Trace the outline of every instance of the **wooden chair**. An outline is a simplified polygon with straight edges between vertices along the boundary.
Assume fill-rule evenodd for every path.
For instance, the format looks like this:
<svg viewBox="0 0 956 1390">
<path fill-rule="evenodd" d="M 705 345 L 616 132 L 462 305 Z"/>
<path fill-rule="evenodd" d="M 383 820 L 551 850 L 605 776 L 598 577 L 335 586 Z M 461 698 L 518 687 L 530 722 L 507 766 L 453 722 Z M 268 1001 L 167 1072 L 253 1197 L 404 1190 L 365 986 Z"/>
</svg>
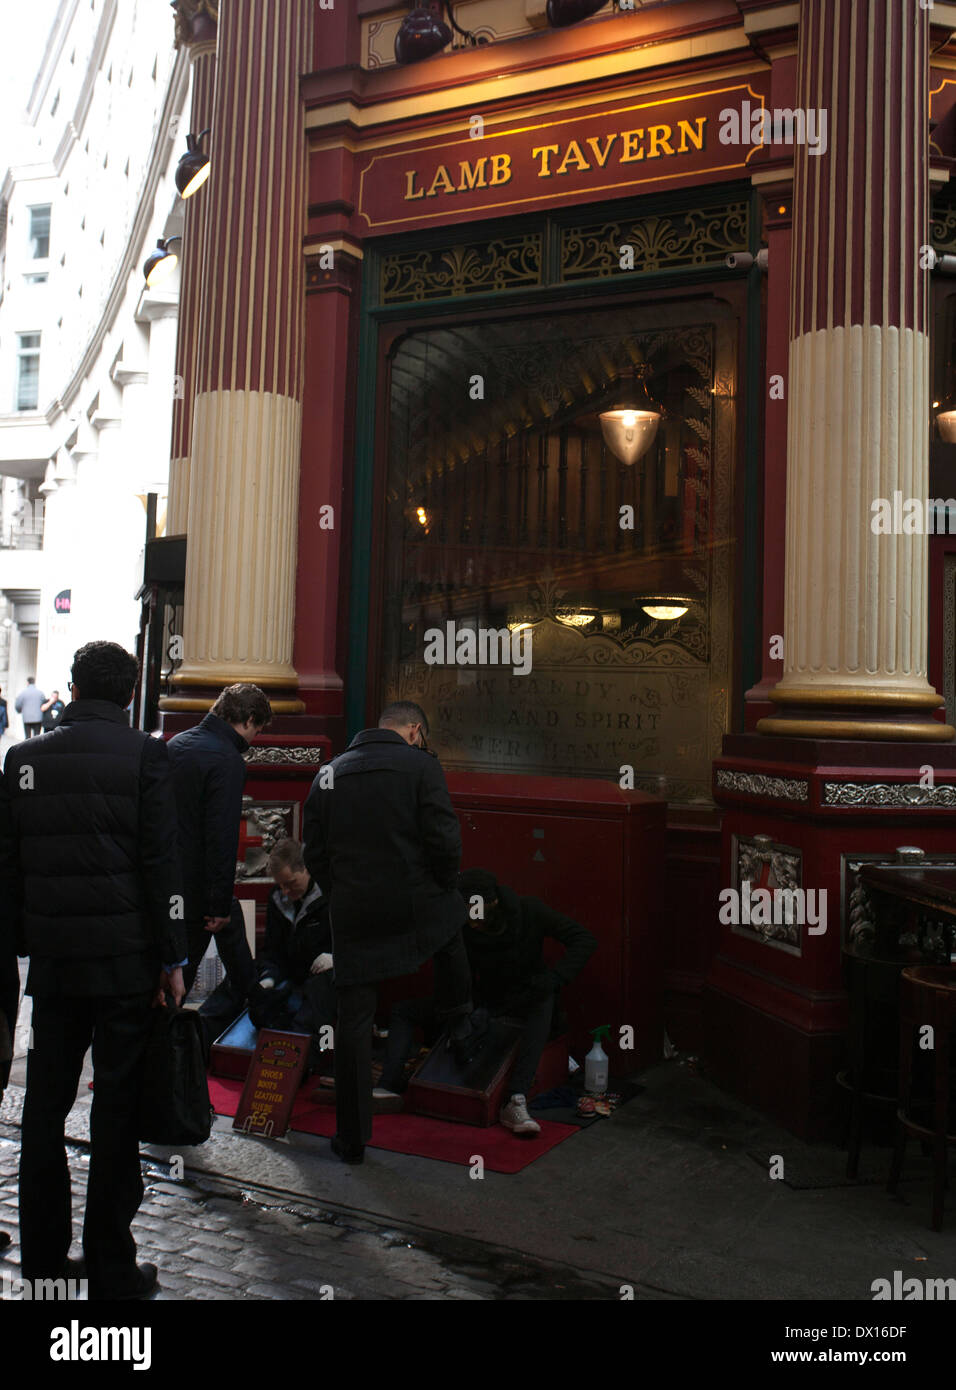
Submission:
<svg viewBox="0 0 956 1390">
<path fill-rule="evenodd" d="M 898 1117 L 899 1127 L 888 1186 L 890 1193 L 896 1193 L 900 1179 L 908 1135 L 915 1135 L 930 1143 L 933 1161 L 932 1229 L 939 1231 L 943 1223 L 948 1143 L 956 1141 L 956 1135 L 951 1133 L 950 1067 L 953 1029 L 956 1025 L 956 968 L 917 966 L 902 970 L 900 996 L 900 1084 Z M 916 1086 L 916 1058 L 920 1053 L 931 1060 L 932 1085 L 923 1088 Z M 914 1049 L 914 1035 L 927 1026 L 932 1028 L 932 1049 Z M 915 1094 L 920 1088 L 931 1093 L 921 1095 Z"/>
</svg>

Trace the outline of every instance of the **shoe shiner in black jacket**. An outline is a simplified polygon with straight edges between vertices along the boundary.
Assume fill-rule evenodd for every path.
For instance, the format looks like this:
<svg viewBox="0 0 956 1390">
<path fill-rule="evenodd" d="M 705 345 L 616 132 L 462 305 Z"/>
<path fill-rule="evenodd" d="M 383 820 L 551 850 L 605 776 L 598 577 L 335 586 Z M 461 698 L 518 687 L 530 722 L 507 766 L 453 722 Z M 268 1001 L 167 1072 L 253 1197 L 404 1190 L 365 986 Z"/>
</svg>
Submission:
<svg viewBox="0 0 956 1390">
<path fill-rule="evenodd" d="M 233 896 L 246 767 L 242 754 L 271 720 L 271 708 L 266 696 L 256 685 L 240 684 L 224 689 L 207 716 L 196 726 L 172 738 L 168 745 L 176 798 L 180 850 L 184 874 L 185 912 L 189 962 L 184 974 L 187 995 L 213 936 L 228 977 L 215 995 L 228 994 L 235 1003 L 232 1016 L 240 1012 L 257 978 L 242 916 Z M 225 1023 L 218 1000 L 210 999 L 199 1012 Z M 214 1029 L 205 1028 L 207 1046 Z"/>
<path fill-rule="evenodd" d="M 11 933 L 30 962 L 26 991 L 32 995 L 32 1033 L 22 1131 L 19 1196 L 23 1278 L 29 1280 L 77 1277 L 77 1269 L 67 1264 L 72 1236 L 70 1179 L 64 1148 L 64 1121 L 75 1101 L 85 1053 L 92 1043 L 94 1080 L 83 1246 L 91 1298 L 141 1297 L 156 1286 L 156 1266 L 136 1264 L 136 1244 L 129 1229 L 143 1197 L 138 1141 L 140 1074 L 155 1007 L 164 1004 L 164 991 L 181 1003 L 186 949 L 172 779 L 165 743 L 130 727 L 127 711 L 137 676 L 137 659 L 112 642 L 93 642 L 76 652 L 72 670 L 72 699 L 54 730 L 10 750 L 0 784 L 0 935 L 8 958 Z"/>
<path fill-rule="evenodd" d="M 270 854 L 268 868 L 277 886 L 268 900 L 264 946 L 256 961 L 259 982 L 250 999 L 250 1018 L 256 1026 L 311 1034 L 310 1067 L 313 1071 L 332 1070 L 321 1066 L 321 1029 L 335 1026 L 337 1004 L 333 973 L 332 937 L 327 900 L 305 865 L 301 843 L 288 838 L 277 841 Z"/>
<path fill-rule="evenodd" d="M 578 975 L 598 945 L 590 931 L 531 896 L 519 897 L 512 889 L 498 884 L 492 872 L 476 869 L 460 873 L 457 886 L 469 911 L 463 935 L 471 969 L 476 1006 L 486 1008 L 490 1016 L 509 1016 L 525 1021 L 520 1049 L 509 1082 L 509 1098 L 499 1114 L 500 1123 L 518 1135 L 535 1135 L 541 1128 L 528 1112 L 527 1098 L 543 1049 L 559 1022 L 560 990 Z M 435 1027 L 430 1000 L 408 1000 L 395 1005 L 390 1015 L 386 1058 L 378 1095 L 404 1089 L 404 1062 L 413 1052 L 414 1028 L 419 1025 L 427 1033 Z M 564 957 L 549 969 L 543 961 L 543 943 L 549 936 L 565 946 Z"/>
</svg>

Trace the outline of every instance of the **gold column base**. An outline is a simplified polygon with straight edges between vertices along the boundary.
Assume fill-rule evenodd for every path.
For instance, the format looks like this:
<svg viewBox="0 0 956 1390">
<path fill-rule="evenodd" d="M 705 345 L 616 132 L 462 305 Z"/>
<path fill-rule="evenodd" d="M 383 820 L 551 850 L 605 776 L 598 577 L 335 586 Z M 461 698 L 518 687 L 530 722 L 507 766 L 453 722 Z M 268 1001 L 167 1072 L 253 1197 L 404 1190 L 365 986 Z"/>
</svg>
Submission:
<svg viewBox="0 0 956 1390">
<path fill-rule="evenodd" d="M 160 710 L 171 712 L 195 712 L 208 713 L 218 696 L 205 697 L 165 696 L 158 701 Z M 276 699 L 270 698 L 269 703 L 274 714 L 279 715 L 304 713 L 306 709 L 304 702 L 298 699 Z"/>
<path fill-rule="evenodd" d="M 929 712 L 943 705 L 944 699 L 930 687 L 922 691 L 883 690 L 869 686 L 820 685 L 802 687 L 778 685 L 768 693 L 769 699 L 782 706 L 793 706 L 793 713 L 759 719 L 755 730 L 765 735 L 834 739 L 916 742 L 948 742 L 956 738 L 956 729 L 931 718 Z M 915 717 L 904 717 L 911 712 Z"/>
</svg>

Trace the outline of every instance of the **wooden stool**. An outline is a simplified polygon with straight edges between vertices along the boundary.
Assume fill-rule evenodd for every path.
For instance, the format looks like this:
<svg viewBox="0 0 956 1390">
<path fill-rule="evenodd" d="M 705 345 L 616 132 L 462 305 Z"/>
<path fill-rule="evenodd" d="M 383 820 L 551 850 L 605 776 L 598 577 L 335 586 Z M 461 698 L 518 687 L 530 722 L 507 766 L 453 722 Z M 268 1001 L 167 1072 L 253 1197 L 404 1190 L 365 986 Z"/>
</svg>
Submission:
<svg viewBox="0 0 956 1390">
<path fill-rule="evenodd" d="M 843 954 L 844 976 L 849 998 L 849 1013 L 847 1043 L 847 1069 L 838 1074 L 836 1082 L 850 1091 L 850 1109 L 845 1140 L 848 1151 L 846 1175 L 849 1179 L 857 1178 L 862 1141 L 865 1106 L 874 1105 L 897 1108 L 899 1088 L 896 1035 L 898 1031 L 899 985 L 904 962 L 859 955 L 849 950 Z M 890 1037 L 884 1030 L 892 1029 Z"/>
<path fill-rule="evenodd" d="M 901 1174 L 907 1138 L 911 1133 L 929 1141 L 932 1145 L 933 1179 L 932 1230 L 942 1229 L 948 1142 L 956 1142 L 956 1136 L 948 1132 L 950 1123 L 950 1064 L 952 1031 L 956 1023 L 956 968 L 919 966 L 904 969 L 901 976 L 900 1009 L 900 1104 L 898 1112 L 899 1127 L 888 1187 L 891 1194 L 896 1192 Z M 914 1063 L 914 1031 L 928 1025 L 933 1029 L 933 1098 L 913 1098 Z M 916 1112 L 933 1123 L 925 1125 L 914 1118 Z"/>
</svg>

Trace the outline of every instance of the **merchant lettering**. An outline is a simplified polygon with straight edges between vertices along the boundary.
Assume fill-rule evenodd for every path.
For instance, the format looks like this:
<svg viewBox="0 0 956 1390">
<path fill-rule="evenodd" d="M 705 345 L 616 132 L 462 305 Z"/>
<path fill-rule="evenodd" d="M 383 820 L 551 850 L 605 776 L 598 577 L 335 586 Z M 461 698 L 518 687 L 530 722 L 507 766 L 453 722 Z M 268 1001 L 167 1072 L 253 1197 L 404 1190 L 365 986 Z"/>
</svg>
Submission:
<svg viewBox="0 0 956 1390">
<path fill-rule="evenodd" d="M 681 156 L 705 150 L 708 117 L 702 116 L 688 120 L 684 119 L 561 142 L 529 145 L 525 154 L 514 158 L 519 162 L 526 161 L 538 179 L 551 179 L 602 171 L 617 166 Z M 416 201 L 492 188 L 510 183 L 516 171 L 510 153 L 495 153 L 448 163 L 439 163 L 434 170 L 409 169 L 405 171 L 405 201 Z"/>
</svg>

